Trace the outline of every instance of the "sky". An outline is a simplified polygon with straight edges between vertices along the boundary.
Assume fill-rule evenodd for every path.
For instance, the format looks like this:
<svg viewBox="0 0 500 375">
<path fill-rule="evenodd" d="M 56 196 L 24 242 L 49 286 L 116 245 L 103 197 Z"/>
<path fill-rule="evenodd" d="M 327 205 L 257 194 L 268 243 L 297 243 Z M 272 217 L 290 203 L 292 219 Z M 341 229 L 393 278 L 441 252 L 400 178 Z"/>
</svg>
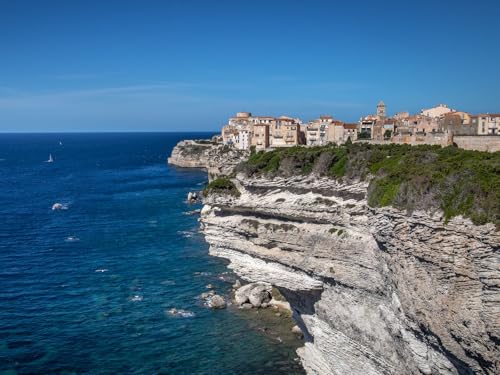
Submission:
<svg viewBox="0 0 500 375">
<path fill-rule="evenodd" d="M 443 102 L 454 108 L 475 113 L 500 112 L 500 28 L 497 21 L 500 10 L 500 0 L 453 1 L 356 1 L 202 0 L 162 1 L 94 0 L 53 1 L 0 0 L 0 132 L 119 131 L 217 131 L 230 116 L 239 111 L 248 111 L 258 115 L 290 115 L 307 121 L 326 113 L 345 121 L 357 121 L 361 116 L 374 112 L 377 102 L 384 99 L 389 114 L 404 111 L 416 112 Z"/>
</svg>

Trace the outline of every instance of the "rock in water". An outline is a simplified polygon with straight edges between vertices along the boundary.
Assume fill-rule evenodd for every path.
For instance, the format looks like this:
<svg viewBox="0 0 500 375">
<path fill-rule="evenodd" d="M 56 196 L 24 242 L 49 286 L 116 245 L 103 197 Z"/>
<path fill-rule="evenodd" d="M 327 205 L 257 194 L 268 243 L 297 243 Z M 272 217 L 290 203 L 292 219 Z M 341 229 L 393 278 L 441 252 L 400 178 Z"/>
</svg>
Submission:
<svg viewBox="0 0 500 375">
<path fill-rule="evenodd" d="M 209 304 L 210 307 L 216 309 L 226 308 L 226 303 L 224 298 L 222 296 L 218 295 L 215 295 L 211 297 Z"/>
<path fill-rule="evenodd" d="M 250 291 L 249 298 L 250 303 L 255 307 L 260 307 L 263 303 L 267 303 L 270 301 L 271 297 L 270 293 L 272 287 L 268 284 L 258 284 Z"/>
<path fill-rule="evenodd" d="M 248 302 L 254 307 L 260 307 L 264 303 L 268 303 L 271 299 L 271 295 L 270 293 L 272 289 L 271 285 L 266 283 L 257 282 L 245 285 L 241 287 L 236 291 L 235 296 L 235 301 L 238 305 L 242 305 Z"/>
</svg>

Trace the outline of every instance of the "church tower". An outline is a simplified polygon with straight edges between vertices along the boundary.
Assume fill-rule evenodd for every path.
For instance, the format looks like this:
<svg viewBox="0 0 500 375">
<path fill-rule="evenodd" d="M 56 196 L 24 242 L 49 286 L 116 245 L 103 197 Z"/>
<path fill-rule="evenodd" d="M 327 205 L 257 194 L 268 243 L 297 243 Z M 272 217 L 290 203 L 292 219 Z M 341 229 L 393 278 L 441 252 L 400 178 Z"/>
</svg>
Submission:
<svg viewBox="0 0 500 375">
<path fill-rule="evenodd" d="M 382 101 L 380 101 L 377 106 L 377 118 L 380 120 L 384 120 L 386 117 L 386 107 L 384 102 Z"/>
</svg>

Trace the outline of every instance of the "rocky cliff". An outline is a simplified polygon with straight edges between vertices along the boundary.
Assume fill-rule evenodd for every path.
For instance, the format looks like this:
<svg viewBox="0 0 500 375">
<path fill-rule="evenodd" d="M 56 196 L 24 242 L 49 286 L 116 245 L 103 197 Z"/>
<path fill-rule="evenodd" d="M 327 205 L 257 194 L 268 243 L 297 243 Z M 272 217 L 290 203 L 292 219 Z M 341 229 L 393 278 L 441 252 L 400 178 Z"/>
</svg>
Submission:
<svg viewBox="0 0 500 375">
<path fill-rule="evenodd" d="M 229 146 L 220 144 L 207 140 L 186 140 L 178 143 L 174 148 L 171 155 L 168 159 L 168 163 L 179 167 L 192 168 L 202 168 L 207 169 L 210 181 L 214 178 L 231 174 L 236 165 L 248 157 L 249 151 L 238 150 Z"/>
<path fill-rule="evenodd" d="M 478 226 L 461 217 L 455 217 L 445 225 L 440 213 L 430 214 L 418 210 L 411 214 L 391 208 L 370 208 L 366 201 L 368 182 L 349 182 L 311 175 L 286 178 L 248 177 L 240 173 L 233 181 L 240 194 L 226 195 L 211 194 L 206 200 L 201 216 L 201 222 L 212 255 L 230 259 L 229 267 L 247 281 L 265 281 L 277 286 L 292 306 L 295 318 L 305 335 L 305 346 L 298 351 L 308 374 L 494 374 L 500 371 L 500 351 L 498 347 L 500 335 L 500 265 L 499 252 L 500 236 L 493 224 Z"/>
</svg>

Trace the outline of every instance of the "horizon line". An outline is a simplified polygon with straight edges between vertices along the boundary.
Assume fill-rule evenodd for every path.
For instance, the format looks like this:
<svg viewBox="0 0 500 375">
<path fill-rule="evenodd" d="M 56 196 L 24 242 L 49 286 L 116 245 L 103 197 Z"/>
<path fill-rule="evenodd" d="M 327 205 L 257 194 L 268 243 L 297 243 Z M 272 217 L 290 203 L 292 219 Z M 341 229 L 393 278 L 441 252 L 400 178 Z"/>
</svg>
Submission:
<svg viewBox="0 0 500 375">
<path fill-rule="evenodd" d="M 220 131 L 210 130 L 196 131 L 198 130 L 174 131 L 153 131 L 123 130 L 118 130 L 114 131 L 0 131 L 0 135 L 5 134 L 105 134 L 128 133 L 134 133 L 138 134 L 145 133 L 180 133 L 178 134 L 187 133 L 220 133 Z"/>
</svg>

